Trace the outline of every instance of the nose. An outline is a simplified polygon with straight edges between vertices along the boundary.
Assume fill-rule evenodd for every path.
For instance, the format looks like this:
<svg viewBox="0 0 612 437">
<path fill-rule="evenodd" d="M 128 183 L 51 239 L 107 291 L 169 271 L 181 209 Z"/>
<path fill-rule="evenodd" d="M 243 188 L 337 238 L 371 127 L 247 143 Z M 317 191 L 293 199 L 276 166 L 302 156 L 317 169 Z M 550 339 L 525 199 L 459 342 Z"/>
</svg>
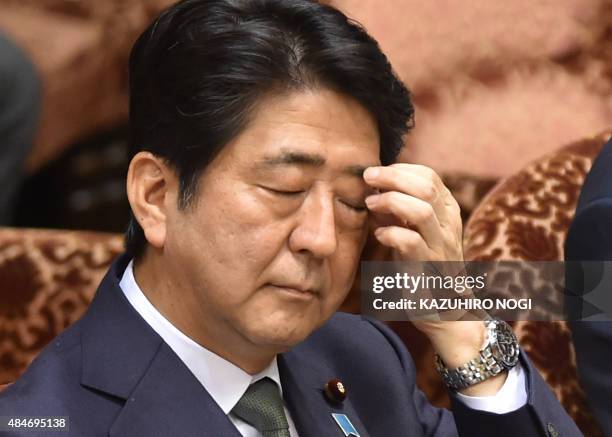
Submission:
<svg viewBox="0 0 612 437">
<path fill-rule="evenodd" d="M 320 192 L 310 192 L 302 204 L 298 214 L 297 224 L 290 235 L 289 244 L 291 250 L 295 252 L 308 252 L 317 258 L 325 258 L 330 256 L 336 251 L 337 245 L 336 227 L 335 223 L 333 197 L 331 193 Z"/>
</svg>

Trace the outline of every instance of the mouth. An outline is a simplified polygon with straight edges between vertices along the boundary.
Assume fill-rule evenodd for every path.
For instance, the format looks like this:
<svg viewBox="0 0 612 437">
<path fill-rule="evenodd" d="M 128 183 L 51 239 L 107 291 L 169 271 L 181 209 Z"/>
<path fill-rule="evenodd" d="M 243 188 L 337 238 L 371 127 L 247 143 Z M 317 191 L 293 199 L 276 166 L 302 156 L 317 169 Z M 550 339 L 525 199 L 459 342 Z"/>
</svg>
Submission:
<svg viewBox="0 0 612 437">
<path fill-rule="evenodd" d="M 270 287 L 291 297 L 296 298 L 307 300 L 315 298 L 319 295 L 318 291 L 313 287 L 309 287 L 301 285 L 295 284 L 266 284 Z"/>
</svg>

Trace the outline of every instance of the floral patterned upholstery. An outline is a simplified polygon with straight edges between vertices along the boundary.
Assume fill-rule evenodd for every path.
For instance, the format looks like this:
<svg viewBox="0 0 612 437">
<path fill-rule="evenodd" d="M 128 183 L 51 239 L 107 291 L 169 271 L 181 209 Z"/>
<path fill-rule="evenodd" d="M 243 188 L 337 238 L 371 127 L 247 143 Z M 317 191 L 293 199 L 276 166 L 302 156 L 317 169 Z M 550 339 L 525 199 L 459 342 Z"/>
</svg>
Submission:
<svg viewBox="0 0 612 437">
<path fill-rule="evenodd" d="M 0 228 L 0 384 L 11 382 L 17 378 L 41 349 L 53 338 L 82 315 L 92 298 L 99 283 L 113 258 L 122 251 L 122 239 L 120 235 L 85 232 Z"/>
<path fill-rule="evenodd" d="M 566 232 L 573 217 L 581 187 L 594 159 L 603 145 L 612 135 L 611 130 L 594 137 L 573 143 L 532 163 L 516 174 L 500 182 L 483 200 L 470 217 L 464 232 L 465 258 L 471 260 L 511 260 L 544 261 L 563 260 L 563 248 Z M 565 322 L 544 322 L 523 321 L 513 324 L 519 340 L 559 399 L 586 436 L 602 436 L 589 410 L 584 393 L 578 382 L 575 357 L 569 328 Z"/>
</svg>

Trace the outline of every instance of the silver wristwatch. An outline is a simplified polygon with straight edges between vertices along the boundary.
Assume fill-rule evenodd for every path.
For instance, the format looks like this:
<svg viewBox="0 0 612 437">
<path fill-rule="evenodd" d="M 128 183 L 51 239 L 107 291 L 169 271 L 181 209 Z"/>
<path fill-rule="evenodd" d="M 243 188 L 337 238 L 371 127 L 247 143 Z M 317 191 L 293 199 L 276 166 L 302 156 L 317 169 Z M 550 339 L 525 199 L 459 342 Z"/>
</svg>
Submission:
<svg viewBox="0 0 612 437">
<path fill-rule="evenodd" d="M 487 329 L 487 336 L 485 343 L 478 356 L 455 369 L 448 369 L 440 357 L 436 354 L 435 366 L 443 381 L 451 390 L 458 391 L 488 379 L 504 371 L 513 367 L 518 363 L 519 351 L 517 339 L 510 326 L 504 320 L 490 319 L 484 322 Z"/>
</svg>

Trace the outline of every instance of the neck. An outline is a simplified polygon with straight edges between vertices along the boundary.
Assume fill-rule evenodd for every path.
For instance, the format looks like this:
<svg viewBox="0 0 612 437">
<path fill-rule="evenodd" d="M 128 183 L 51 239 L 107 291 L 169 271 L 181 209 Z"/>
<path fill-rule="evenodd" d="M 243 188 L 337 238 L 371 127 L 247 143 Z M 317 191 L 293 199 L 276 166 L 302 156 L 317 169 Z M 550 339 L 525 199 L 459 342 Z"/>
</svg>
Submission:
<svg viewBox="0 0 612 437">
<path fill-rule="evenodd" d="M 196 290 L 184 288 L 182 280 L 168 276 L 166 266 L 158 256 L 147 253 L 133 264 L 134 276 L 139 288 L 159 313 L 184 334 L 203 347 L 232 363 L 251 375 L 261 372 L 268 366 L 280 351 L 255 345 L 224 321 L 218 319 L 212 320 L 206 309 L 201 307 L 194 295 Z"/>
</svg>

